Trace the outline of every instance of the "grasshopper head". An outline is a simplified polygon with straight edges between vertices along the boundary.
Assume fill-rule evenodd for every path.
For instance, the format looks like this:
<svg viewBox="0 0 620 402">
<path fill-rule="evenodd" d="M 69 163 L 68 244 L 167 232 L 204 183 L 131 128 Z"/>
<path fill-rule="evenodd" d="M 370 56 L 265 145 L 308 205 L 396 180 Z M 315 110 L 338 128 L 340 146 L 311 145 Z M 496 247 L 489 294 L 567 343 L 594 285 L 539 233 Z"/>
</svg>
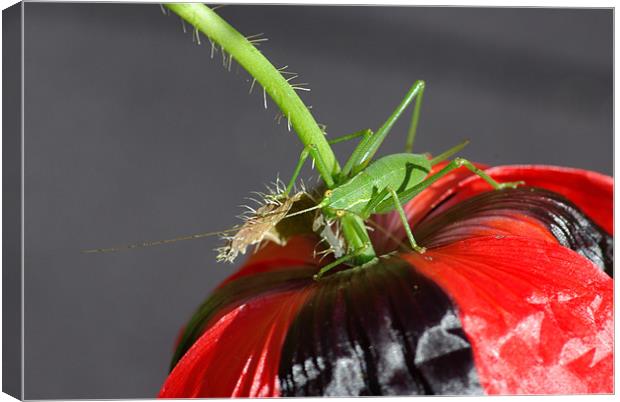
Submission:
<svg viewBox="0 0 620 402">
<path fill-rule="evenodd" d="M 326 218 L 330 220 L 334 219 L 338 217 L 338 210 L 330 207 L 331 202 L 331 198 L 333 195 L 333 190 L 329 189 L 324 192 L 323 200 L 320 203 L 321 209 Z"/>
</svg>

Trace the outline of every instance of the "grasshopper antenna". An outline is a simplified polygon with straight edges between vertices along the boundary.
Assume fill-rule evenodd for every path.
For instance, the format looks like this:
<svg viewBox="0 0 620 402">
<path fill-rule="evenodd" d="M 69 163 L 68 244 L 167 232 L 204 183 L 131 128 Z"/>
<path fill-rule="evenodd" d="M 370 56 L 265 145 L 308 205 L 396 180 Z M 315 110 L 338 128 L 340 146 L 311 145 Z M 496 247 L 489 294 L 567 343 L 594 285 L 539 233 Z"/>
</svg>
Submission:
<svg viewBox="0 0 620 402">
<path fill-rule="evenodd" d="M 166 239 L 151 241 L 145 241 L 118 247 L 100 248 L 82 250 L 81 252 L 90 254 L 95 253 L 114 252 L 155 246 L 188 240 L 200 239 L 202 238 L 234 232 L 238 232 L 243 227 L 240 226 L 232 228 L 218 231 L 201 233 Z M 298 215 L 323 207 L 322 203 L 316 206 L 287 215 L 286 215 L 279 220 Z M 273 211 L 258 215 L 262 218 L 268 217 L 280 214 L 280 211 Z"/>
<path fill-rule="evenodd" d="M 324 203 L 319 203 L 319 204 L 313 207 L 299 211 L 296 212 L 291 214 L 286 215 L 281 219 L 285 219 L 287 218 L 299 215 L 318 209 L 323 207 L 324 205 Z"/>
<path fill-rule="evenodd" d="M 460 151 L 466 146 L 469 144 L 470 140 L 466 138 L 466 140 L 442 153 L 431 159 L 430 163 L 432 167 L 433 166 L 447 159 Z"/>
<path fill-rule="evenodd" d="M 174 238 L 151 241 L 146 241 L 123 246 L 106 248 L 87 249 L 80 251 L 83 253 L 97 253 L 112 252 L 149 247 L 181 241 L 199 239 L 222 234 L 239 230 L 239 228 L 233 228 L 214 232 L 208 232 L 189 235 Z"/>
</svg>

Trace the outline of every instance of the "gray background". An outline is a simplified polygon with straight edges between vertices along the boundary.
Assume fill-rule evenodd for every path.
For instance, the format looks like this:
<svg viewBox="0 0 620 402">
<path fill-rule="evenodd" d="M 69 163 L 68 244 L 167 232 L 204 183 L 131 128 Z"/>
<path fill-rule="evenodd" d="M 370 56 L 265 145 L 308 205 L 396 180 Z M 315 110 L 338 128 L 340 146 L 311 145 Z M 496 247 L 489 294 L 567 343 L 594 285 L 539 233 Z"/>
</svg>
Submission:
<svg viewBox="0 0 620 402">
<path fill-rule="evenodd" d="M 109 246 L 226 228 L 234 224 L 243 198 L 280 175 L 288 179 L 301 148 L 294 134 L 274 122 L 275 106 L 263 111 L 261 90 L 248 95 L 248 75 L 242 71 L 225 72 L 219 59 L 209 60 L 209 47 L 193 45 L 190 34 L 183 35 L 179 18 L 163 16 L 157 5 L 27 3 L 25 7 L 25 181 L 25 349 L 25 397 L 30 398 L 154 397 L 165 377 L 176 333 L 212 288 L 235 268 L 213 262 L 218 239 L 190 241 L 159 247 L 107 254 L 80 254 L 80 249 Z M 573 166 L 612 174 L 612 10 L 440 8 L 229 6 L 220 13 L 245 34 L 264 32 L 270 40 L 261 49 L 278 66 L 289 64 L 313 90 L 303 96 L 331 136 L 381 124 L 416 78 L 428 83 L 416 150 L 437 153 L 467 137 L 474 141 L 462 155 L 488 164 L 541 163 Z M 383 155 L 402 150 L 406 125 L 400 124 L 382 148 Z M 340 145 L 337 153 L 344 158 L 352 145 Z"/>
</svg>

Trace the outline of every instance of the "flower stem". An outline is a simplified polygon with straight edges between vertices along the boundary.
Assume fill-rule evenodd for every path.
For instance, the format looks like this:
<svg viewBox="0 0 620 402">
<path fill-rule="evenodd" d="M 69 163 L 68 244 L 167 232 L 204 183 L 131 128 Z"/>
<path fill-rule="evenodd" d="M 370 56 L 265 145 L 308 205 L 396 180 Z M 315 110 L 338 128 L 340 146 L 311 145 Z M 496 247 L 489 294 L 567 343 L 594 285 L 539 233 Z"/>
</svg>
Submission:
<svg viewBox="0 0 620 402">
<path fill-rule="evenodd" d="M 314 144 L 327 170 L 321 169 L 319 173 L 325 181 L 329 181 L 341 169 L 322 131 L 309 111 L 290 84 L 282 75 L 250 41 L 208 7 L 199 3 L 170 3 L 165 6 L 185 20 L 220 46 L 256 80 L 280 109 L 284 117 L 290 120 L 291 125 L 304 145 Z"/>
<path fill-rule="evenodd" d="M 340 171 L 340 167 L 331 148 L 313 116 L 290 84 L 282 75 L 256 47 L 245 37 L 207 6 L 199 3 L 169 3 L 164 5 L 209 38 L 238 63 L 262 86 L 264 90 L 279 107 L 284 117 L 288 119 L 292 127 L 305 146 L 313 145 L 318 157 L 322 159 L 322 163 L 315 164 L 320 175 L 326 183 L 331 183 Z M 364 248 L 355 259 L 355 264 L 362 264 L 371 260 L 376 256 L 368 236 L 364 223 L 361 219 L 352 218 L 342 222 L 344 235 L 350 249 Z"/>
</svg>

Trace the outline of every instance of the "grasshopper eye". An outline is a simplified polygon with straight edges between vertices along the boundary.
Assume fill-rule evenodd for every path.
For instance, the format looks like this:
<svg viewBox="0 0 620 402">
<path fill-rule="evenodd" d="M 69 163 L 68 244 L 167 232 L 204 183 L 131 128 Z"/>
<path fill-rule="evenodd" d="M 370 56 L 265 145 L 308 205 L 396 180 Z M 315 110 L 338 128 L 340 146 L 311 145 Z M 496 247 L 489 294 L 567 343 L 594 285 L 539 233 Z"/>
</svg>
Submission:
<svg viewBox="0 0 620 402">
<path fill-rule="evenodd" d="M 324 197 L 328 198 L 332 196 L 333 192 L 331 189 L 329 189 L 325 191 L 324 196 Z"/>
<path fill-rule="evenodd" d="M 340 218 L 344 216 L 346 213 L 346 211 L 344 210 L 337 210 L 336 212 L 336 216 Z"/>
</svg>

